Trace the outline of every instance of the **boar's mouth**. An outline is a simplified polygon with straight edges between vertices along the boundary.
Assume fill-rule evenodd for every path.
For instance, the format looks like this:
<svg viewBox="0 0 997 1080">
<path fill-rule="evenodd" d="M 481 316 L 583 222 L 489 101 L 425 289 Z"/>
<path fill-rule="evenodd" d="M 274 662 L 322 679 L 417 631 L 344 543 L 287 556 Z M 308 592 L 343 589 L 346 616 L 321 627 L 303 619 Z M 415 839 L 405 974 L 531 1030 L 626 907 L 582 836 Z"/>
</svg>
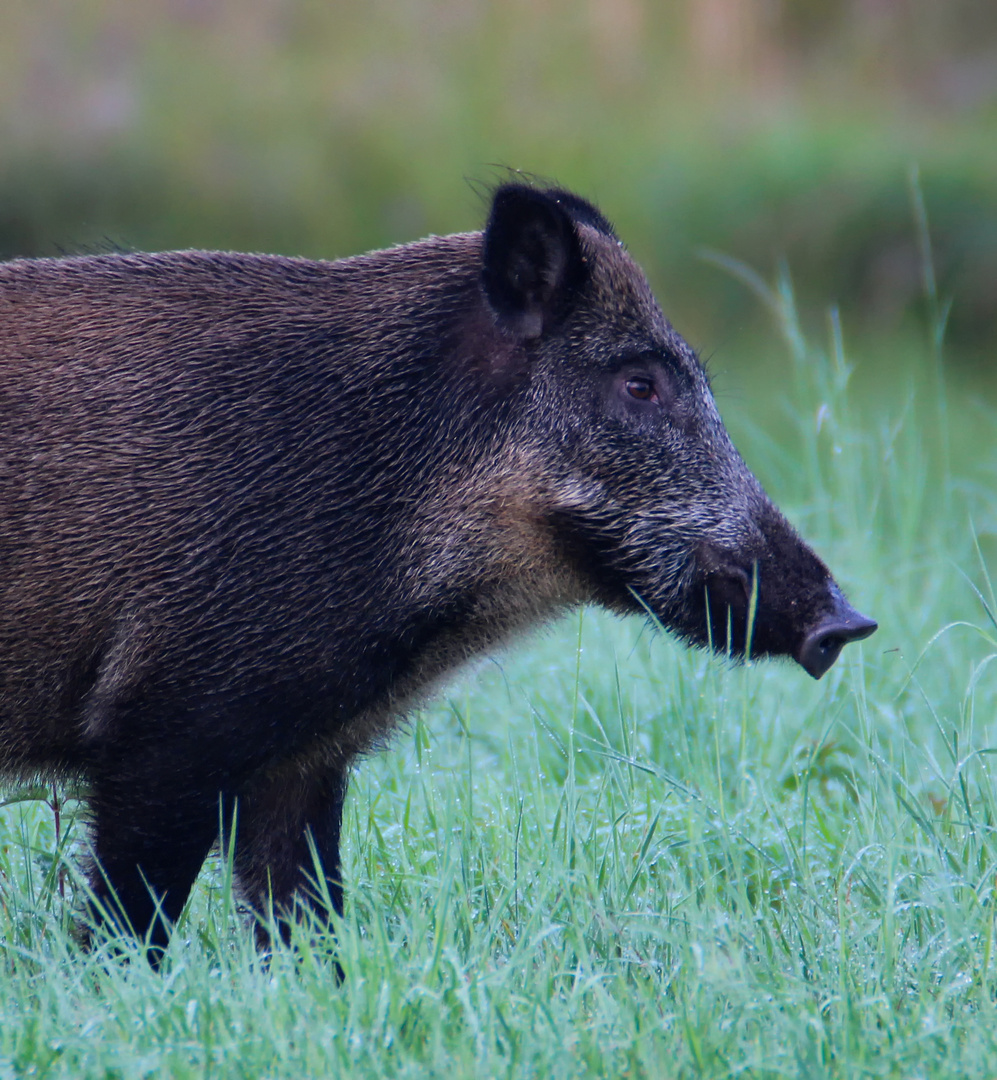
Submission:
<svg viewBox="0 0 997 1080">
<path fill-rule="evenodd" d="M 773 605 L 764 584 L 757 590 L 751 615 L 753 587 L 746 573 L 727 569 L 705 575 L 698 590 L 703 599 L 702 624 L 708 641 L 715 651 L 740 659 L 747 651 L 753 656 L 789 656 L 815 679 L 819 679 L 832 667 L 846 644 L 866 638 L 877 630 L 878 624 L 853 608 L 829 575 L 815 596 L 809 589 L 791 602 Z"/>
<path fill-rule="evenodd" d="M 734 553 L 703 542 L 678 574 L 675 590 L 662 591 L 644 568 L 629 567 L 618 558 L 620 545 L 612 536 L 586 528 L 584 519 L 564 513 L 557 516 L 558 536 L 567 557 L 590 582 L 590 598 L 620 612 L 649 615 L 691 645 L 705 647 L 730 658 L 790 657 L 815 679 L 820 679 L 834 664 L 845 644 L 866 638 L 877 630 L 878 624 L 855 610 L 847 601 L 823 563 L 785 526 L 784 546 L 795 550 L 795 558 L 781 560 L 763 557 L 744 566 Z"/>
</svg>

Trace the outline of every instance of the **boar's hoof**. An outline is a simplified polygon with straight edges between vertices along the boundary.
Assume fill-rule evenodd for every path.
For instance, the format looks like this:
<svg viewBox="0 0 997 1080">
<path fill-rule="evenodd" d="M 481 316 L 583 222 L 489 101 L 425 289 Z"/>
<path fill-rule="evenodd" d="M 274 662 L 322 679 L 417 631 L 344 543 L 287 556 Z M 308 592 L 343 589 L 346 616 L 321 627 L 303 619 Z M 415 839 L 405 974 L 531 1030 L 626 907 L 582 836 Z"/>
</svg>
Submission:
<svg viewBox="0 0 997 1080">
<path fill-rule="evenodd" d="M 879 627 L 876 622 L 862 615 L 841 598 L 833 612 L 823 617 L 816 627 L 805 636 L 796 657 L 797 661 L 813 678 L 818 679 L 833 665 L 845 644 L 869 637 Z"/>
</svg>

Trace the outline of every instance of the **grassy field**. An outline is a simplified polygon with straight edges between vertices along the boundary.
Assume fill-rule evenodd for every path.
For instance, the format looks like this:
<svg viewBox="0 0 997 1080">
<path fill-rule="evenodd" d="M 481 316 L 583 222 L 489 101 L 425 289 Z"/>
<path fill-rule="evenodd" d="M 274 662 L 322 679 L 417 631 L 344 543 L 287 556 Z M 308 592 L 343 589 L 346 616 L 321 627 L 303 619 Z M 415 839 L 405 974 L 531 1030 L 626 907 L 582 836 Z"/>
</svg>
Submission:
<svg viewBox="0 0 997 1080">
<path fill-rule="evenodd" d="M 997 799 L 991 775 L 997 695 L 997 608 L 986 567 L 997 531 L 993 416 L 956 386 L 945 386 L 932 336 L 889 366 L 904 377 L 854 404 L 848 388 L 853 364 L 860 375 L 864 342 L 848 346 L 832 312 L 824 341 L 804 342 L 786 284 L 769 291 L 748 277 L 776 316 L 770 344 L 780 381 L 720 398 L 738 444 L 773 494 L 826 558 L 857 607 L 881 621 L 878 635 L 852 647 L 819 685 L 794 667 L 764 664 L 735 667 L 685 650 L 649 628 L 587 610 L 469 673 L 401 733 L 390 751 L 360 763 L 348 802 L 345 838 L 346 915 L 333 936 L 316 931 L 263 965 L 233 900 L 223 857 L 206 867 L 159 975 L 134 950 L 128 963 L 108 945 L 82 953 L 70 933 L 83 829 L 70 800 L 55 808 L 33 790 L 0 809 L 0 1077 L 650 1076 L 991 1077 L 997 1067 L 994 924 Z"/>
</svg>

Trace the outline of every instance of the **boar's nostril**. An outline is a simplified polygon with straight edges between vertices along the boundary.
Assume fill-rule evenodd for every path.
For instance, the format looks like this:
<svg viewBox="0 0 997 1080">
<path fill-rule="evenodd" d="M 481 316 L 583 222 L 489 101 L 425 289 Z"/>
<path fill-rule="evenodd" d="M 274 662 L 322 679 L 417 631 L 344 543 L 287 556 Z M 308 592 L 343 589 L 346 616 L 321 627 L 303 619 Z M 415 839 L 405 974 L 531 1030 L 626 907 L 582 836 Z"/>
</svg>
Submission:
<svg viewBox="0 0 997 1080">
<path fill-rule="evenodd" d="M 834 664 L 842 648 L 850 642 L 860 640 L 869 636 L 878 628 L 878 624 L 857 612 L 846 603 L 842 603 L 840 610 L 822 620 L 804 639 L 797 656 L 798 663 L 814 678 L 819 679 Z"/>
</svg>

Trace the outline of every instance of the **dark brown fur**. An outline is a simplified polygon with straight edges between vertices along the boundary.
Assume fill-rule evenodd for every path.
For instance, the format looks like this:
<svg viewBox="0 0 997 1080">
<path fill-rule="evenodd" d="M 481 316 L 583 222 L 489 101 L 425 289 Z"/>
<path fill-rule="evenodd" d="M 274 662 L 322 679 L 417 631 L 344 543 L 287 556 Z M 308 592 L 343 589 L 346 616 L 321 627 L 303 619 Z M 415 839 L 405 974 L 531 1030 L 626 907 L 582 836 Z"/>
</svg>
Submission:
<svg viewBox="0 0 997 1080">
<path fill-rule="evenodd" d="M 204 252 L 19 261 L 0 266 L 0 769 L 9 774 L 80 774 L 90 784 L 97 896 L 160 947 L 169 927 L 155 917 L 150 886 L 173 921 L 217 832 L 219 796 L 238 803 L 237 872 L 250 902 L 286 913 L 307 895 L 313 841 L 339 908 L 339 831 L 348 767 L 356 755 L 380 743 L 407 709 L 465 660 L 575 605 L 594 600 L 620 612 L 650 612 L 690 642 L 743 652 L 751 581 L 758 577 L 753 652 L 794 656 L 818 677 L 846 642 L 875 628 L 846 605 L 824 566 L 778 514 L 729 442 L 697 359 L 664 319 L 643 277 L 597 211 L 573 195 L 509 185 L 497 191 L 487 232 L 445 237 L 332 263 Z"/>
</svg>

